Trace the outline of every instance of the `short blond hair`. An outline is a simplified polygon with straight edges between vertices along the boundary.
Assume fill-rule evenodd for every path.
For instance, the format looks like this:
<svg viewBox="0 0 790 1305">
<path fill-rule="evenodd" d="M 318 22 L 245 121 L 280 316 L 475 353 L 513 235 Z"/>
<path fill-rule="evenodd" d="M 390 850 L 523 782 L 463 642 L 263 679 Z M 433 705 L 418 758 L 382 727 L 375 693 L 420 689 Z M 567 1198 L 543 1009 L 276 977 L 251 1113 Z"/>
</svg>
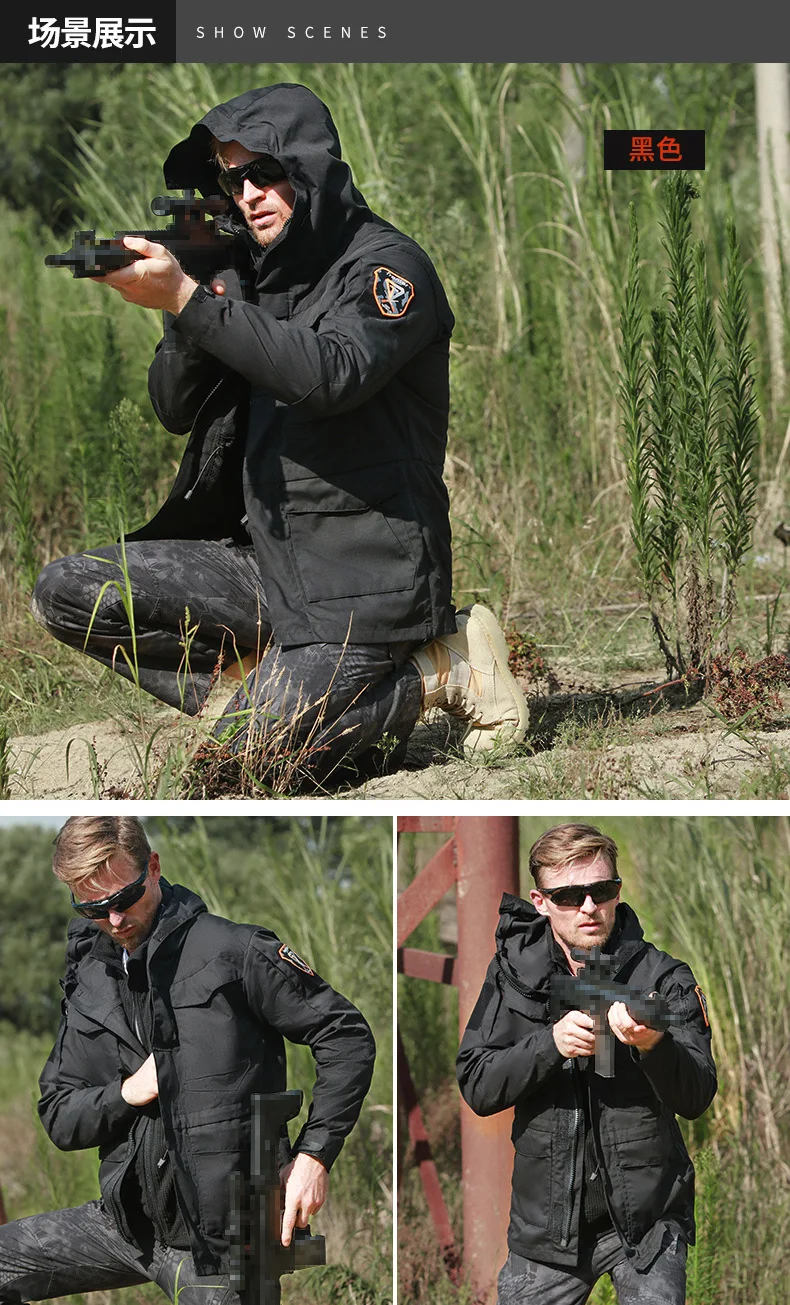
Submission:
<svg viewBox="0 0 790 1305">
<path fill-rule="evenodd" d="M 107 870 L 110 858 L 123 852 L 141 873 L 152 852 L 141 819 L 130 816 L 73 816 L 65 822 L 54 841 L 53 870 L 56 877 L 68 885 L 72 891 L 76 888 L 99 888 L 96 877 Z"/>
<path fill-rule="evenodd" d="M 558 869 L 595 855 L 602 857 L 608 864 L 613 876 L 617 876 L 617 860 L 618 850 L 614 841 L 595 827 L 584 823 L 568 823 L 548 829 L 531 847 L 529 855 L 529 868 L 537 887 L 540 888 L 540 872 L 543 868 Z"/>
</svg>

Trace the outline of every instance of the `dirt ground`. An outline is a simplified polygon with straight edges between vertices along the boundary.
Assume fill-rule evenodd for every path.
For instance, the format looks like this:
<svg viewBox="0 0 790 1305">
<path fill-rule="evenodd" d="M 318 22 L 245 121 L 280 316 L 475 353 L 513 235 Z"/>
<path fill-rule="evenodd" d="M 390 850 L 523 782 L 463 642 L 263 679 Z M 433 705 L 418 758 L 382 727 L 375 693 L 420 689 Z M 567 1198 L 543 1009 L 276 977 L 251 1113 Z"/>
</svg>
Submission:
<svg viewBox="0 0 790 1305">
<path fill-rule="evenodd" d="M 333 794 L 339 799 L 442 800 L 487 799 L 790 798 L 790 716 L 781 716 L 768 727 L 755 729 L 725 721 L 707 701 L 651 697 L 642 687 L 634 692 L 531 694 L 528 745 L 511 756 L 491 756 L 487 762 L 467 763 L 444 718 L 416 727 L 404 766 L 394 773 Z M 153 732 L 118 720 L 104 720 L 10 740 L 8 796 L 14 798 L 175 797 L 173 756 L 183 750 L 190 737 L 177 713 L 167 710 L 158 712 Z"/>
</svg>

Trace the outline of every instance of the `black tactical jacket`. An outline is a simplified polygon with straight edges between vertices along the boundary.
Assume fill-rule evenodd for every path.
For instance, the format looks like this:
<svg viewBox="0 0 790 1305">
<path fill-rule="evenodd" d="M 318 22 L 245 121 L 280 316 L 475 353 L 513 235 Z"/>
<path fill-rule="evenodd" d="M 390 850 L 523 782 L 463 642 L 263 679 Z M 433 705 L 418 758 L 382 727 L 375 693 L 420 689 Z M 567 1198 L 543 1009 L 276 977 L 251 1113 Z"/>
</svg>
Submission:
<svg viewBox="0 0 790 1305">
<path fill-rule="evenodd" d="M 506 893 L 501 901 L 496 954 L 461 1043 L 456 1069 L 462 1094 L 474 1112 L 486 1116 L 514 1105 L 513 1140 L 515 1151 L 508 1247 L 520 1256 L 558 1265 L 576 1265 L 579 1252 L 579 1215 L 582 1199 L 582 1145 L 585 1097 L 612 1221 L 636 1269 L 646 1269 L 658 1253 L 667 1225 L 694 1243 L 693 1168 L 674 1115 L 695 1119 L 709 1106 L 718 1088 L 706 1012 L 690 968 L 647 943 L 634 911 L 624 903 L 618 906 L 612 941 L 616 961 L 614 979 L 646 993 L 658 991 L 683 1018 L 646 1056 L 616 1041 L 615 1076 L 608 1080 L 595 1074 L 592 1059 L 563 1059 L 554 1042 L 548 1001 L 550 974 L 564 968 L 556 958 L 549 922 L 528 902 Z"/>
<path fill-rule="evenodd" d="M 314 1155 L 330 1167 L 356 1120 L 372 1076 L 375 1043 L 361 1013 L 319 977 L 296 966 L 271 931 L 214 917 L 195 894 L 176 884 L 167 898 L 147 947 L 147 968 L 152 999 L 153 1041 L 161 1114 L 180 1207 L 199 1274 L 227 1272 L 231 1174 L 249 1172 L 250 1096 L 254 1093 L 283 1091 L 287 1083 L 284 1038 L 309 1045 L 316 1062 L 316 1078 L 308 1120 L 292 1149 Z M 148 1054 L 125 1020 L 117 982 L 94 952 L 99 930 L 87 920 L 70 922 L 62 1018 L 57 1040 L 40 1078 L 39 1114 L 50 1138 L 62 1151 L 99 1147 L 101 1198 L 126 1238 L 137 1241 L 125 1208 L 124 1185 L 147 1122 L 145 1111 L 126 1104 L 121 1094 L 121 1081 L 136 1071 Z"/>
<path fill-rule="evenodd" d="M 442 478 L 449 406 L 448 359 L 453 318 L 436 272 L 421 247 L 369 210 L 341 156 L 337 135 L 327 108 L 303 86 L 278 85 L 246 93 L 211 111 L 171 153 L 164 166 L 167 186 L 218 192 L 216 165 L 207 161 L 209 133 L 279 159 L 296 194 L 292 219 L 266 252 L 256 244 L 233 203 L 230 226 L 250 259 L 245 291 L 236 271 L 226 273 L 228 293 L 220 297 L 202 285 L 177 318 L 169 318 L 148 377 L 151 399 L 162 424 L 173 433 L 192 432 L 174 487 L 163 509 L 135 538 L 232 538 L 254 541 L 277 643 L 422 641 L 453 630 L 448 496 Z M 251 390 L 261 393 L 265 419 L 249 439 L 247 433 Z"/>
</svg>

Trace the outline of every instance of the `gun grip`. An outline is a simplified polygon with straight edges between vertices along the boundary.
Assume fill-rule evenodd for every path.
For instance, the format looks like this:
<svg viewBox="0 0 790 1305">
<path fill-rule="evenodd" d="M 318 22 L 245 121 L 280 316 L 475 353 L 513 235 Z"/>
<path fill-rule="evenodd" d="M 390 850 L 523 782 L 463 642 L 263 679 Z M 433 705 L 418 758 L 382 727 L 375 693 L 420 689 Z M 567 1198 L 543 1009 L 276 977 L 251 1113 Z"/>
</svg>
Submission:
<svg viewBox="0 0 790 1305">
<path fill-rule="evenodd" d="M 602 1077 L 609 1078 L 614 1077 L 615 1037 L 608 1025 L 596 1030 L 595 1043 L 595 1073 Z"/>
</svg>

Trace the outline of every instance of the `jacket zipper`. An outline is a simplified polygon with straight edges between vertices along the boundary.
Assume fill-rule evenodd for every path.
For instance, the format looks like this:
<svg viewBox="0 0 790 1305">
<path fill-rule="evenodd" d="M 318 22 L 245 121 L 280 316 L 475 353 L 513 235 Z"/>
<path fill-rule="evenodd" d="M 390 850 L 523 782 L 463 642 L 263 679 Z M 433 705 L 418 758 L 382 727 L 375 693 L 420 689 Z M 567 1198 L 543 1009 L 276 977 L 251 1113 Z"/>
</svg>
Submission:
<svg viewBox="0 0 790 1305">
<path fill-rule="evenodd" d="M 573 1087 L 576 1104 L 572 1116 L 571 1158 L 569 1168 L 569 1176 L 565 1192 L 565 1208 L 560 1239 L 560 1245 L 563 1249 L 569 1244 L 573 1205 L 573 1197 L 576 1184 L 576 1173 L 578 1153 L 578 1145 L 582 1111 L 579 1101 L 576 1066 L 571 1071 L 573 1078 Z"/>
<path fill-rule="evenodd" d="M 505 969 L 501 956 L 497 956 L 500 971 L 505 981 L 515 988 L 521 995 L 538 1000 L 543 1000 L 545 995 L 529 987 L 513 976 Z"/>
<path fill-rule="evenodd" d="M 200 469 L 194 482 L 188 491 L 184 494 L 184 500 L 188 502 L 211 462 L 219 451 L 221 446 L 218 444 L 206 460 Z M 194 430 L 204 409 L 223 383 L 225 377 L 221 377 L 206 397 L 198 411 L 192 425 L 192 429 Z"/>
<path fill-rule="evenodd" d="M 597 1126 L 598 1121 L 593 1114 L 593 1104 L 588 1072 L 586 1088 L 590 1123 L 596 1160 L 595 1176 L 600 1174 L 607 1178 L 609 1177 L 599 1145 L 599 1138 Z M 609 1214 L 614 1228 L 617 1233 L 624 1248 L 629 1251 L 632 1249 L 618 1221 L 613 1207 L 610 1201 L 606 1182 L 602 1182 L 603 1190 Z"/>
</svg>

